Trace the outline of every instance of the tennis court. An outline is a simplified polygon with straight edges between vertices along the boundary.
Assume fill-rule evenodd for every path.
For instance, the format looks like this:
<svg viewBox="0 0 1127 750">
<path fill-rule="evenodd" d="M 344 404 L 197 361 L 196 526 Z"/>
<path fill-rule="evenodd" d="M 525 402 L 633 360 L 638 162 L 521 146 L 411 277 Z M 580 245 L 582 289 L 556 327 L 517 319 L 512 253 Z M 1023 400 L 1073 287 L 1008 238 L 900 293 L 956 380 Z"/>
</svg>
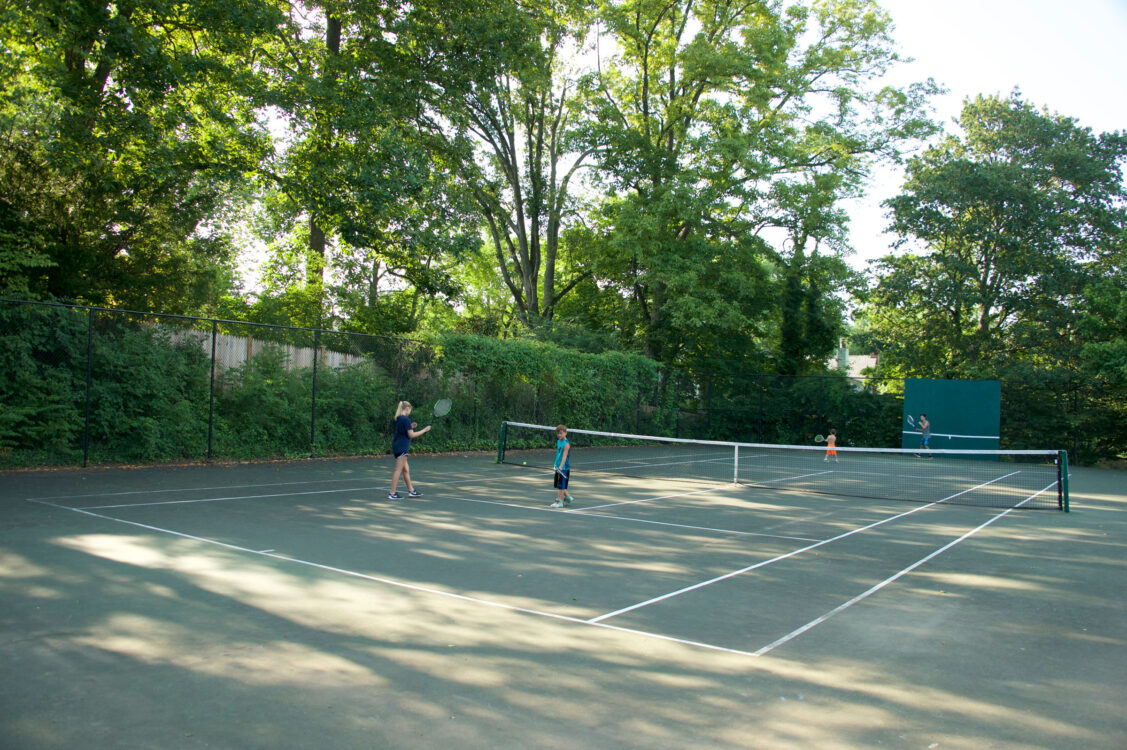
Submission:
<svg viewBox="0 0 1127 750">
<path fill-rule="evenodd" d="M 551 473 L 527 459 L 502 466 L 489 454 L 415 456 L 410 465 L 422 499 L 388 501 L 391 458 L 6 474 L 0 486 L 0 543 L 4 685 L 0 692 L 0 745 L 6 748 L 111 747 L 195 748 L 702 747 L 1122 748 L 1127 744 L 1121 701 L 1127 693 L 1127 479 L 1122 472 L 1073 469 L 1071 513 L 891 500 L 693 479 L 582 472 L 578 450 L 571 507 L 553 511 Z M 842 454 L 843 488 L 861 481 Z M 1002 478 L 1013 467 L 990 466 Z"/>
</svg>

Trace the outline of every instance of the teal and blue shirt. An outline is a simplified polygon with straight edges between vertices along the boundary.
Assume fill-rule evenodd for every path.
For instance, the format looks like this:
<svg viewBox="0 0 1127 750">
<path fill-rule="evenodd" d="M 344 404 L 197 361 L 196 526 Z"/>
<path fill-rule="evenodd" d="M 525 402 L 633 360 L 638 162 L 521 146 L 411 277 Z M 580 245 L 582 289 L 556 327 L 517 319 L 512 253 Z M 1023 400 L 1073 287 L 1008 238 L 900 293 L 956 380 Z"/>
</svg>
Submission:
<svg viewBox="0 0 1127 750">
<path fill-rule="evenodd" d="M 556 456 L 554 466 L 564 471 L 568 471 L 570 468 L 570 449 L 565 460 L 564 455 L 564 449 L 569 444 L 568 440 L 564 439 L 562 440 L 557 440 L 556 449 Z"/>
</svg>

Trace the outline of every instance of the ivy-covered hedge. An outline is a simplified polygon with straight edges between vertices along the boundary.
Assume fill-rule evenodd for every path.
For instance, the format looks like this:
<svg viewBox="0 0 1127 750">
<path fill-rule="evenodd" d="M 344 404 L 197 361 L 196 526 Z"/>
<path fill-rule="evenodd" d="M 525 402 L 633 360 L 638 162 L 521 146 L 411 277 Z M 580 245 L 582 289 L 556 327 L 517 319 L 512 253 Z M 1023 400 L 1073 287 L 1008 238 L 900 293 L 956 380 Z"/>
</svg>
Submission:
<svg viewBox="0 0 1127 750">
<path fill-rule="evenodd" d="M 0 467 L 132 463 L 387 453 L 390 448 L 392 418 L 399 399 L 415 403 L 414 419 L 424 424 L 432 421 L 431 406 L 438 398 L 453 398 L 455 409 L 412 447 L 416 452 L 494 450 L 502 419 L 642 434 L 787 444 L 808 444 L 814 435 L 837 427 L 842 445 L 899 446 L 903 382 L 862 382 L 839 377 L 791 377 L 754 373 L 695 375 L 664 368 L 640 355 L 618 352 L 589 354 L 534 340 L 503 340 L 463 334 L 435 335 L 422 341 L 69 307 L 0 301 Z M 1085 464 L 1114 455 L 1123 445 L 1122 395 L 1082 390 L 1073 382 L 1057 388 L 1033 378 L 1003 385 L 1003 448 L 1066 447 Z M 221 331 L 248 343 L 238 359 L 212 361 L 211 341 Z M 351 355 L 345 365 L 329 366 L 332 351 Z M 296 361 L 298 351 L 311 363 L 318 350 L 317 367 Z"/>
<path fill-rule="evenodd" d="M 236 367 L 217 365 L 213 385 L 207 321 L 122 314 L 67 306 L 0 304 L 0 356 L 7 365 L 0 374 L 0 467 L 177 461 L 385 453 L 390 447 L 392 419 L 398 400 L 412 400 L 416 421 L 431 422 L 431 405 L 440 397 L 454 398 L 455 409 L 413 446 L 416 451 L 494 450 L 502 419 L 655 430 L 671 425 L 678 396 L 664 387 L 658 366 L 644 357 L 620 353 L 585 354 L 534 341 L 493 339 L 463 335 L 436 336 L 423 342 L 325 333 L 324 344 L 360 355 L 360 363 L 341 367 L 295 367 L 283 344 L 306 343 L 312 338 L 267 328 L 238 331 L 271 342 Z"/>
</svg>

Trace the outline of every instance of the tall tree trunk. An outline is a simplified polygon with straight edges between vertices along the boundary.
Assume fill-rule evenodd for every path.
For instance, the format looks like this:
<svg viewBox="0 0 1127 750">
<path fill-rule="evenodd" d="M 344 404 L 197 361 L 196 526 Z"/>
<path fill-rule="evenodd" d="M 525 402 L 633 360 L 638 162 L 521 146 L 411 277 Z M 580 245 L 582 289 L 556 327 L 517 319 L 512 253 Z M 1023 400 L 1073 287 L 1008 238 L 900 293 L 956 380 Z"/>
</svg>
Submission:
<svg viewBox="0 0 1127 750">
<path fill-rule="evenodd" d="M 310 255 L 307 267 L 307 285 L 311 288 L 323 289 L 326 252 L 326 236 L 315 211 L 311 209 L 309 219 L 309 247 Z M 326 48 L 328 53 L 323 73 L 323 80 L 331 87 L 336 78 L 334 59 L 339 56 L 342 29 L 340 20 L 333 16 L 328 16 L 326 26 Z M 326 152 L 332 150 L 334 138 L 332 120 L 321 114 L 318 139 L 320 143 L 320 149 Z M 319 306 L 324 306 L 321 298 Z"/>
</svg>

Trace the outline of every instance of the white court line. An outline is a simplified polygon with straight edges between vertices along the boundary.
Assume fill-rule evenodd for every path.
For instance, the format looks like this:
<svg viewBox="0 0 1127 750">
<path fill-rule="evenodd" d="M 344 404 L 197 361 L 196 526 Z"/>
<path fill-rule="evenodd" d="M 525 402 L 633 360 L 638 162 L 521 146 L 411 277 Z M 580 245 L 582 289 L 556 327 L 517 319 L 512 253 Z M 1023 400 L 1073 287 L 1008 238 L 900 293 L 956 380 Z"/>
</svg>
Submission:
<svg viewBox="0 0 1127 750">
<path fill-rule="evenodd" d="M 722 487 L 714 487 L 695 491 L 641 499 L 617 502 L 591 506 L 586 506 L 581 510 L 593 510 L 611 507 L 616 507 L 624 505 L 648 502 L 659 500 L 681 497 L 718 491 Z"/>
<path fill-rule="evenodd" d="M 680 454 L 665 454 L 659 457 L 664 460 L 682 458 L 691 458 L 695 460 L 681 463 L 717 461 L 730 460 L 729 455 L 730 451 L 724 450 L 722 455 L 709 456 L 699 451 L 695 452 L 688 452 Z M 635 463 L 641 462 L 647 464 L 652 460 L 653 456 L 637 455 L 620 455 L 613 456 L 613 460 L 625 461 Z M 607 463 L 612 463 L 612 454 L 608 454 Z M 627 446 L 626 451 L 631 450 Z M 576 449 L 581 451 L 586 449 Z M 609 450 L 614 450 L 613 447 Z"/>
<path fill-rule="evenodd" d="M 340 493 L 372 490 L 378 487 L 360 487 L 326 490 L 233 496 L 180 500 L 157 501 L 145 503 L 132 503 L 94 506 L 74 507 L 69 509 L 76 510 L 101 510 L 191 504 L 262 499 L 282 497 L 291 497 Z M 43 502 L 34 499 L 33 502 Z"/>
<path fill-rule="evenodd" d="M 810 629 L 826 619 L 883 587 L 887 582 L 878 586 L 831 612 L 756 652 L 752 652 L 608 624 L 601 621 L 614 615 L 640 607 L 783 559 L 928 508 L 1019 473 L 1014 472 L 945 498 L 914 509 L 755 565 L 622 610 L 595 618 L 585 619 L 522 607 L 384 578 L 277 554 L 271 550 L 259 551 L 219 541 L 92 512 L 88 509 L 69 507 L 40 500 L 31 500 L 38 503 L 83 514 L 89 516 L 241 552 L 314 568 L 347 576 L 516 612 L 601 628 L 711 650 L 745 656 L 759 656 Z M 979 529 L 984 527 L 1054 486 L 1055 482 L 1041 491 L 986 522 Z M 909 568 L 905 573 L 952 546 L 952 542 Z M 974 533 L 975 529 L 956 542 Z"/>
<path fill-rule="evenodd" d="M 351 478 L 347 479 L 334 479 L 246 484 L 158 489 L 148 489 L 128 491 L 42 497 L 24 498 L 29 501 L 75 500 L 85 498 L 120 497 L 139 494 L 152 495 L 198 491 L 200 492 L 231 489 L 275 487 L 311 484 L 324 484 L 333 482 L 362 481 L 372 481 L 371 478 Z"/>
<path fill-rule="evenodd" d="M 377 490 L 382 492 L 386 490 L 386 483 L 373 485 L 336 489 L 234 496 L 180 500 L 157 501 L 145 503 L 131 503 L 108 505 L 83 506 L 84 509 L 95 510 L 186 504 L 247 500 L 310 495 L 329 494 L 336 494 L 348 492 Z M 446 484 L 463 484 L 468 480 L 462 479 L 445 482 L 430 482 L 425 486 L 438 486 Z M 507 479 L 506 476 L 472 480 L 476 483 L 482 483 Z M 32 502 L 45 502 L 45 499 L 27 498 Z M 246 485 L 251 488 L 257 485 Z M 76 507 L 71 509 L 80 510 Z M 68 499 L 64 497 L 57 499 Z"/>
<path fill-rule="evenodd" d="M 657 525 L 723 534 L 762 537 L 799 541 L 817 541 L 808 538 L 708 527 L 632 518 L 600 513 L 587 513 L 588 508 L 558 509 L 533 506 L 523 504 L 464 497 L 456 497 L 451 499 L 466 502 L 504 506 L 533 511 L 550 513 L 556 515 L 563 513 L 583 517 L 602 518 L 627 522 Z"/>
<path fill-rule="evenodd" d="M 823 615 L 754 652 L 756 656 L 761 656 L 790 641 L 868 597 L 983 529 L 1056 485 L 1056 481 L 1022 501 L 998 514 L 954 540 L 846 602 Z"/>
<path fill-rule="evenodd" d="M 413 584 L 304 560 L 275 553 L 271 550 L 254 550 L 229 543 L 91 512 L 87 509 L 68 507 L 41 500 L 34 500 L 33 502 L 143 529 L 216 546 L 230 550 L 309 567 L 346 576 L 406 589 L 515 612 L 583 625 L 591 625 L 605 629 L 701 648 L 744 656 L 756 656 L 751 652 L 639 630 L 599 623 L 593 623 L 581 618 L 537 610 Z"/>
<path fill-rule="evenodd" d="M 971 439 L 1000 440 L 1000 436 L 980 435 L 968 435 L 939 433 L 931 433 L 932 437 L 960 438 Z M 906 429 L 902 430 L 902 434 L 917 435 L 922 435 L 922 432 L 918 430 L 910 430 Z"/>
<path fill-rule="evenodd" d="M 116 497 L 143 494 L 148 495 L 157 495 L 165 493 L 194 492 L 206 492 L 218 490 L 293 486 L 311 484 L 323 485 L 329 483 L 373 481 L 384 481 L 377 478 L 354 478 L 307 480 L 288 482 L 277 482 L 254 484 L 245 484 L 199 487 L 172 488 L 166 489 L 153 489 L 100 493 L 24 498 L 25 500 L 36 502 L 42 501 L 73 500 L 84 498 Z M 451 484 L 467 481 L 463 479 L 446 482 L 427 482 L 428 486 Z M 93 508 L 103 507 L 109 508 L 118 506 L 86 506 Z M 487 478 L 473 481 L 492 481 L 492 478 Z"/>
<path fill-rule="evenodd" d="M 766 480 L 749 480 L 758 485 L 763 485 L 775 482 L 782 482 L 806 478 L 814 476 L 819 476 L 827 474 L 834 473 L 834 470 L 826 470 L 822 471 L 776 479 Z M 740 484 L 743 484 L 743 480 L 741 480 Z"/>
<path fill-rule="evenodd" d="M 1018 472 L 1012 473 L 989 481 L 943 499 L 913 509 L 821 541 L 793 551 L 699 583 L 593 618 L 589 621 L 595 623 L 669 599 L 757 569 L 870 529 L 947 501 L 966 493 L 1012 476 Z"/>
<path fill-rule="evenodd" d="M 687 461 L 672 461 L 656 462 L 647 460 L 643 458 L 633 459 L 619 458 L 615 460 L 588 466 L 579 463 L 573 464 L 573 469 L 595 473 L 612 473 L 626 469 L 632 469 L 636 467 L 647 469 L 668 466 L 683 466 L 692 464 L 715 463 L 731 464 L 732 459 L 728 457 L 716 457 L 714 458 L 704 458 Z M 673 479 L 683 479 L 683 477 L 673 477 Z"/>
<path fill-rule="evenodd" d="M 810 538 L 764 533 L 712 528 L 643 519 L 630 518 L 600 513 L 586 513 L 586 509 L 575 509 L 570 511 L 576 515 L 604 518 L 637 523 L 676 527 L 693 530 L 712 531 L 720 533 L 780 539 L 795 541 L 816 541 Z"/>
</svg>

